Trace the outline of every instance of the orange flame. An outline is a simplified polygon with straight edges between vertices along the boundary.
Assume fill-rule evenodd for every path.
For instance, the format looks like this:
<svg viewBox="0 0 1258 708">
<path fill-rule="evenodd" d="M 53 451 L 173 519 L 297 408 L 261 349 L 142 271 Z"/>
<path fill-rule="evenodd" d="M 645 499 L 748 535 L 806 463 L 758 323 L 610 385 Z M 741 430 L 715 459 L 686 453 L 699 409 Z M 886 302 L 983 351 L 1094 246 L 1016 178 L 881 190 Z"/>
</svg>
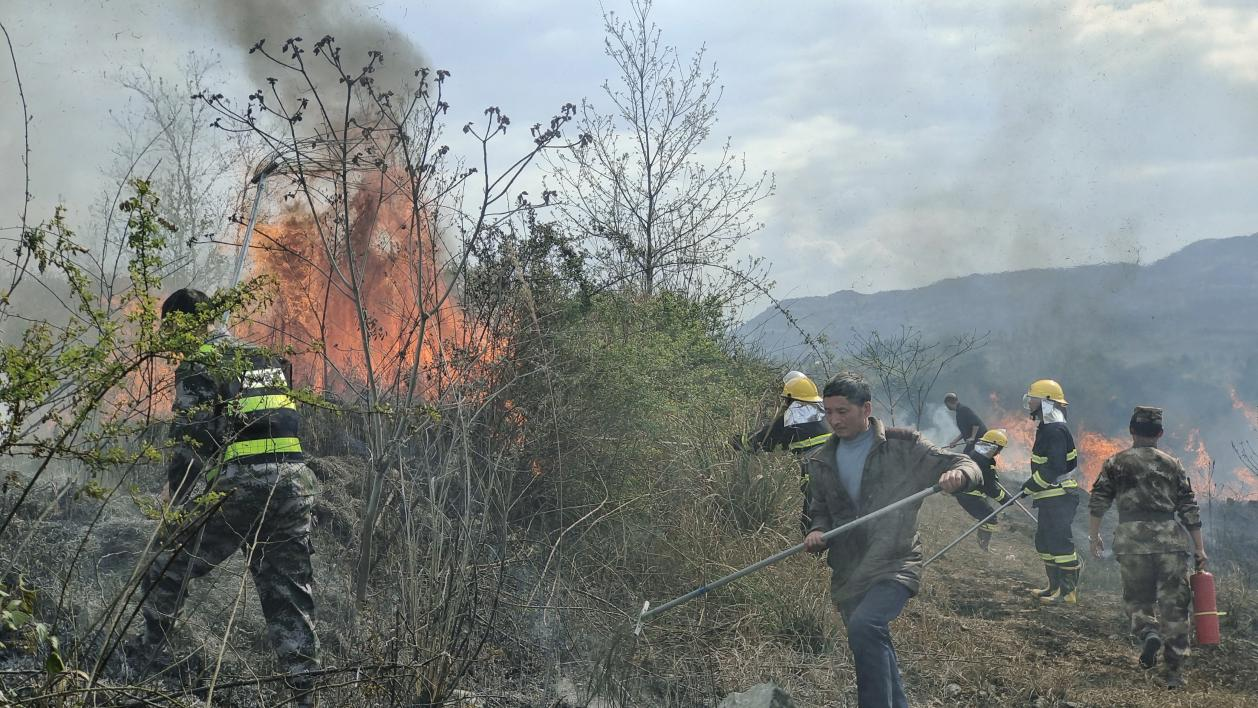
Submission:
<svg viewBox="0 0 1258 708">
<path fill-rule="evenodd" d="M 1110 457 L 1132 446 L 1130 438 L 1125 439 L 1110 437 L 1092 431 L 1084 430 L 1081 427 L 1077 443 L 1079 455 L 1079 467 L 1084 489 L 1091 489 L 1100 473 L 1103 463 Z"/>
<path fill-rule="evenodd" d="M 1229 388 L 1233 408 L 1240 411 L 1252 428 L 1258 429 L 1258 410 L 1241 399 L 1234 386 Z"/>
<path fill-rule="evenodd" d="M 1209 470 L 1215 462 L 1210 455 L 1202 438 L 1199 429 L 1193 428 L 1189 432 L 1186 444 L 1184 461 L 1189 468 L 1204 472 Z"/>
<path fill-rule="evenodd" d="M 1226 495 L 1249 501 L 1258 500 L 1258 477 L 1247 466 L 1240 466 L 1233 470 L 1233 475 L 1241 486 L 1240 493 Z"/>
<path fill-rule="evenodd" d="M 251 327 L 252 334 L 271 346 L 293 346 L 298 352 L 293 358 L 295 385 L 342 393 L 367 381 L 368 356 L 379 387 L 403 395 L 413 383 L 423 399 L 432 400 L 488 360 L 497 359 L 504 345 L 468 319 L 442 268 L 443 248 L 407 195 L 360 184 L 350 201 L 351 229 L 346 239 L 328 214 L 316 219 L 300 207 L 289 211 L 277 223 L 258 228 L 264 244 L 254 256 L 258 270 L 271 275 L 279 282 L 278 295 L 261 327 Z"/>
<path fill-rule="evenodd" d="M 1014 470 L 1021 474 L 1027 474 L 1029 470 L 1031 450 L 1034 442 L 1035 428 L 1033 423 L 1024 412 L 1007 410 L 1002 404 L 996 392 L 989 395 L 989 406 L 995 417 L 995 424 L 989 424 L 989 428 L 1005 428 L 1009 440 L 1008 444 L 1000 455 L 1002 468 L 1006 470 Z"/>
<path fill-rule="evenodd" d="M 1028 475 L 1030 470 L 1030 452 L 1033 446 L 1037 424 L 1023 411 L 1012 412 L 1002 406 L 996 393 L 989 395 L 990 406 L 996 415 L 995 427 L 1006 427 L 1010 440 L 1009 445 L 1001 455 L 1004 469 L 1011 470 L 1020 475 Z M 1083 489 L 1090 489 L 1098 476 L 1105 460 L 1130 446 L 1129 438 L 1111 437 L 1079 426 L 1076 436 L 1076 445 L 1079 455 L 1079 473 Z"/>
</svg>

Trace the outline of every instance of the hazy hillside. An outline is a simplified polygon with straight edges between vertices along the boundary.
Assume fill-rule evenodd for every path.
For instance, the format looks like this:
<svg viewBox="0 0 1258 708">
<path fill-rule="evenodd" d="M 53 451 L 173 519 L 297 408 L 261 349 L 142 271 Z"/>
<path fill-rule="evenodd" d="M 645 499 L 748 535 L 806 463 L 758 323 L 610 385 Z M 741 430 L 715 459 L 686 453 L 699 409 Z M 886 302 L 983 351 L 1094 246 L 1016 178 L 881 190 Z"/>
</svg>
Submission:
<svg viewBox="0 0 1258 708">
<path fill-rule="evenodd" d="M 1166 258 L 1147 265 L 1111 264 L 978 275 L 941 281 L 919 289 L 866 294 L 849 291 L 785 301 L 785 308 L 812 333 L 825 335 L 837 352 L 842 353 L 853 332 L 892 331 L 905 324 L 919 329 L 932 338 L 971 330 L 991 333 L 987 347 L 964 361 L 940 383 L 940 389 L 955 389 L 984 416 L 998 417 L 989 402 L 993 393 L 1008 408 L 1015 408 L 1030 379 L 1054 377 L 1065 385 L 1075 426 L 1121 438 L 1131 406 L 1142 402 L 1167 408 L 1168 448 L 1185 455 L 1196 430 L 1216 462 L 1221 482 L 1242 485 L 1247 480 L 1230 443 L 1258 437 L 1243 402 L 1258 400 L 1258 319 L 1250 315 L 1258 309 L 1258 235 L 1199 241 Z M 749 321 L 741 332 L 766 350 L 789 360 L 802 355 L 801 336 L 772 308 Z"/>
</svg>

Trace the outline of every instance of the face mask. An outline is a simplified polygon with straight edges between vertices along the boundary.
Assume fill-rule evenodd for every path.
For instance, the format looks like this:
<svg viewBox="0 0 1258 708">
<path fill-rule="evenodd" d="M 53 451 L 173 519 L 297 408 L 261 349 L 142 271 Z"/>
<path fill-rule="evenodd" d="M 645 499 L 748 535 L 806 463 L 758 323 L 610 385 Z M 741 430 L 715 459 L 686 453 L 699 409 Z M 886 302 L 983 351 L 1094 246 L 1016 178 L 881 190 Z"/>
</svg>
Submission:
<svg viewBox="0 0 1258 708">
<path fill-rule="evenodd" d="M 975 446 L 975 450 L 977 453 L 989 458 L 994 458 L 999 448 L 994 444 L 986 442 L 978 442 Z"/>
</svg>

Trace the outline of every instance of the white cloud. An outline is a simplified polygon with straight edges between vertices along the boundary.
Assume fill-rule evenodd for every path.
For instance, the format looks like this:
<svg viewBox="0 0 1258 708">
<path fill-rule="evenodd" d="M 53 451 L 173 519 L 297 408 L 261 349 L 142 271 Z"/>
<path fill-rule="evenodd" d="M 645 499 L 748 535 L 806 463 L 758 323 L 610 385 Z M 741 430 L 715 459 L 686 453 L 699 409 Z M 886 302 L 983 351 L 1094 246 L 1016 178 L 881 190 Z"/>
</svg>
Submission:
<svg viewBox="0 0 1258 708">
<path fill-rule="evenodd" d="M 844 287 L 907 287 L 966 272 L 1156 257 L 1196 239 L 1258 231 L 1258 130 L 1258 8 L 1243 2 L 1026 3 L 1022 0 L 913 3 L 726 3 L 700 0 L 657 6 L 665 41 L 679 45 L 684 56 L 704 44 L 720 69 L 724 95 L 711 151 L 728 135 L 752 172 L 775 171 L 778 191 L 760 211 L 766 227 L 745 249 L 773 260 L 780 295 L 818 295 Z M 55 3 L 52 10 L 31 4 L 7 17 L 37 120 L 35 190 L 41 197 L 95 195 L 101 170 L 114 143 L 106 108 L 121 108 L 117 91 L 102 74 L 134 65 L 142 46 L 150 66 L 171 66 L 186 48 L 224 44 L 197 20 L 160 6 L 130 0 L 98 4 Z M 545 0 L 542 8 L 489 0 L 461 3 L 427 0 L 422 3 L 385 2 L 368 10 L 454 72 L 448 97 L 461 121 L 489 104 L 503 106 L 518 127 L 547 119 L 562 102 L 601 98 L 601 81 L 613 72 L 602 52 L 600 7 L 575 0 Z M 0 165 L 14 175 L 20 140 L 8 67 L 0 75 Z M 222 49 L 225 68 L 243 77 L 247 55 Z M 13 189 L 0 196 L 0 222 L 11 223 Z M 509 136 L 527 143 L 527 130 Z"/>
<path fill-rule="evenodd" d="M 1071 5 L 1068 17 L 1074 23 L 1079 41 L 1109 44 L 1113 51 L 1115 42 L 1123 42 L 1124 49 L 1148 56 L 1163 55 L 1168 47 L 1181 47 L 1195 54 L 1201 63 L 1235 80 L 1252 83 L 1258 82 L 1258 15 L 1253 7 L 1212 5 L 1196 0 L 1149 0 L 1122 7 L 1110 4 L 1078 0 Z"/>
</svg>

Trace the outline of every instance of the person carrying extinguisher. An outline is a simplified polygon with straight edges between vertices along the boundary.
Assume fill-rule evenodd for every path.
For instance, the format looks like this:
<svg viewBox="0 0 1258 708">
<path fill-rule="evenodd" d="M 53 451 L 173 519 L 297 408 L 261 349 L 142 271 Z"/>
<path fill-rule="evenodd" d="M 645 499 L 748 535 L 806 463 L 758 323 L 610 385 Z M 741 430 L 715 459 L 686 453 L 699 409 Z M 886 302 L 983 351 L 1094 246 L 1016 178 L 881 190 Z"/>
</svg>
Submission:
<svg viewBox="0 0 1258 708">
<path fill-rule="evenodd" d="M 1091 552 L 1098 559 L 1105 548 L 1099 532 L 1102 518 L 1111 505 L 1117 502 L 1119 521 L 1114 537 L 1114 552 L 1120 564 L 1124 604 L 1134 634 L 1141 648 L 1139 666 L 1151 670 L 1157 663 L 1159 650 L 1165 650 L 1166 684 L 1171 689 L 1183 687 L 1182 667 L 1189 650 L 1189 608 L 1192 598 L 1188 581 L 1186 531 L 1192 541 L 1197 569 L 1202 571 L 1207 563 L 1198 504 L 1184 467 L 1176 458 L 1156 448 L 1163 431 L 1161 408 L 1136 406 L 1128 427 L 1134 445 L 1106 460 L 1092 489 L 1089 503 Z"/>
</svg>

